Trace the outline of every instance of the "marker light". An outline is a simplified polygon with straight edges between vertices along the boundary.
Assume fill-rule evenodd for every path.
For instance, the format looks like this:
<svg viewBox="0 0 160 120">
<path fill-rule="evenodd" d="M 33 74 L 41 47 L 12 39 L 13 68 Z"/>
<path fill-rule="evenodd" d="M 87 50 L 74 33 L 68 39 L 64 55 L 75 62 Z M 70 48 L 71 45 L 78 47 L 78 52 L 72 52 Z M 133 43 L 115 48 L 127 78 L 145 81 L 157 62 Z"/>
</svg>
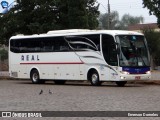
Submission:
<svg viewBox="0 0 160 120">
<path fill-rule="evenodd" d="M 146 74 L 151 74 L 151 71 L 147 71 Z"/>
<path fill-rule="evenodd" d="M 121 73 L 126 75 L 131 74 L 129 72 L 125 71 L 121 71 Z"/>
<path fill-rule="evenodd" d="M 124 77 L 120 76 L 121 80 L 127 79 Z"/>
</svg>

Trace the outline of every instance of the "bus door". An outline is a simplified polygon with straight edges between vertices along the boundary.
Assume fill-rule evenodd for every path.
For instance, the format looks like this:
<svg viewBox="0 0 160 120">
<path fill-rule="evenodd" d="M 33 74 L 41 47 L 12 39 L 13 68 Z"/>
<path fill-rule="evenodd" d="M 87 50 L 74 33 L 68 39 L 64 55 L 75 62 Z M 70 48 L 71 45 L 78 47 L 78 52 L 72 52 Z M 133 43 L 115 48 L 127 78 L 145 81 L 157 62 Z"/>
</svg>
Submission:
<svg viewBox="0 0 160 120">
<path fill-rule="evenodd" d="M 113 36 L 104 34 L 103 36 L 102 34 L 102 50 L 104 59 L 106 62 L 108 66 L 108 77 L 110 77 L 106 79 L 113 80 L 114 80 L 118 78 L 118 72 L 117 74 L 116 70 L 118 66 L 118 62 L 117 53 L 116 44 L 115 44 Z"/>
</svg>

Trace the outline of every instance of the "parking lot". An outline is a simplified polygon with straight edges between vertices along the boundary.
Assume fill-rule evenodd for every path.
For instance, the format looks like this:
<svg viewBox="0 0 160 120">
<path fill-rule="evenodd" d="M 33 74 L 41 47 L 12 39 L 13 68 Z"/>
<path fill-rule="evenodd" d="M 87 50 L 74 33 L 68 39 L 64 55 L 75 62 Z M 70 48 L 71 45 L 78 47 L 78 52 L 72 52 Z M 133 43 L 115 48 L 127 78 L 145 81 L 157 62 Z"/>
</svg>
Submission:
<svg viewBox="0 0 160 120">
<path fill-rule="evenodd" d="M 124 87 L 119 87 L 114 83 L 107 82 L 103 83 L 101 87 L 95 87 L 91 86 L 89 82 L 73 82 L 69 81 L 64 85 L 55 85 L 53 81 L 48 81 L 44 84 L 32 84 L 30 80 L 2 79 L 0 81 L 0 111 L 160 111 L 160 86 L 159 81 L 141 82 L 137 82 L 129 83 Z M 118 118 L 111 118 L 111 120 L 118 120 Z M 156 77 L 158 78 L 158 73 Z"/>
<path fill-rule="evenodd" d="M 156 84 L 146 84 L 136 83 L 128 84 L 124 87 L 118 87 L 113 83 L 105 83 L 100 87 L 92 87 L 89 83 L 83 82 L 69 82 L 64 85 L 55 85 L 51 80 L 45 84 L 40 84 L 38 85 L 32 84 L 30 80 L 0 80 L 0 108 L 1 111 L 15 110 L 23 110 L 30 111 L 30 110 L 34 111 L 38 110 L 43 111 L 62 111 L 60 110 L 67 111 L 108 111 L 134 111 L 151 110 L 156 111 L 160 110 L 159 103 L 160 105 L 160 85 Z M 49 89 L 53 93 L 49 95 Z M 41 90 L 44 91 L 39 95 Z"/>
</svg>

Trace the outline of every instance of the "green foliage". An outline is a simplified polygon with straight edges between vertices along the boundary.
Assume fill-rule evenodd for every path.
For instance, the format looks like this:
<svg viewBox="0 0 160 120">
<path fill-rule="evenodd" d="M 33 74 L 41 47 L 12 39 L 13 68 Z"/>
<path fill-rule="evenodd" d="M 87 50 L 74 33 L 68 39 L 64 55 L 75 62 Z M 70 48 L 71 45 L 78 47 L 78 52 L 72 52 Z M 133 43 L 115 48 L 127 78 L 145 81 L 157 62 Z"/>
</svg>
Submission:
<svg viewBox="0 0 160 120">
<path fill-rule="evenodd" d="M 153 58 L 156 59 L 160 59 L 160 53 L 159 55 L 160 51 L 160 46 L 159 48 L 160 44 L 160 32 L 155 31 L 151 29 L 144 29 L 143 32 L 147 40 L 149 48 L 150 48 L 150 52 Z"/>
<path fill-rule="evenodd" d="M 127 30 L 129 25 L 135 25 L 133 24 L 143 23 L 144 19 L 142 16 L 132 16 L 128 14 L 124 14 L 126 15 L 123 15 L 119 25 L 119 28 L 122 29 Z"/>
<path fill-rule="evenodd" d="M 99 28 L 102 29 L 108 29 L 108 13 L 104 13 L 106 14 L 100 14 L 99 19 Z"/>
<path fill-rule="evenodd" d="M 60 27 L 60 29 L 96 29 L 98 26 L 98 21 L 97 19 L 99 15 L 99 10 L 98 12 L 99 5 L 95 6 L 95 4 L 97 0 L 77 0 L 79 1 L 73 0 L 59 0 L 57 1 L 58 11 L 58 23 Z"/>
<path fill-rule="evenodd" d="M 113 11 L 112 13 L 111 11 L 110 18 L 111 24 L 111 28 L 109 29 L 114 29 L 127 30 L 129 25 L 135 25 L 133 24 L 143 23 L 144 19 L 142 16 L 137 16 L 139 17 L 135 16 L 135 17 L 128 14 L 123 15 L 121 20 L 119 20 L 119 15 L 117 11 Z M 100 29 L 108 29 L 108 13 L 106 13 L 101 15 L 100 15 L 99 19 L 100 25 Z"/>
<path fill-rule="evenodd" d="M 97 28 L 98 24 L 97 16 L 99 15 L 98 6 L 99 5 L 95 6 L 96 0 L 77 0 L 79 1 L 71 0 L 28 0 L 30 1 L 24 0 L 17 0 L 17 5 L 8 13 L 0 16 L 0 44 L 4 44 L 8 45 L 8 39 L 12 36 L 18 34 L 35 34 L 46 33 L 47 31 L 61 29 L 84 29 L 82 28 L 89 29 L 93 29 Z"/>
<path fill-rule="evenodd" d="M 146 6 L 149 10 L 149 12 L 152 16 L 152 14 L 156 16 L 157 18 L 157 22 L 160 29 L 160 0 L 143 0 L 143 4 L 145 8 Z"/>
<path fill-rule="evenodd" d="M 86 2 L 88 1 L 84 0 L 79 1 L 73 0 L 69 0 L 68 3 L 69 8 L 68 9 L 68 16 L 70 16 L 68 20 L 69 22 L 69 27 L 72 28 L 88 28 L 88 21 L 87 17 Z"/>
<path fill-rule="evenodd" d="M 117 28 L 119 21 L 119 15 L 117 11 L 114 11 L 110 13 L 110 20 L 111 26 L 110 24 L 110 29 L 117 29 Z M 100 29 L 108 29 L 108 17 L 109 17 L 108 13 L 104 13 L 106 14 L 101 14 L 99 18 L 100 26 L 99 25 Z"/>
<path fill-rule="evenodd" d="M 8 51 L 4 49 L 1 49 L 0 52 L 0 56 L 2 61 L 5 61 L 3 60 L 8 59 Z"/>
</svg>

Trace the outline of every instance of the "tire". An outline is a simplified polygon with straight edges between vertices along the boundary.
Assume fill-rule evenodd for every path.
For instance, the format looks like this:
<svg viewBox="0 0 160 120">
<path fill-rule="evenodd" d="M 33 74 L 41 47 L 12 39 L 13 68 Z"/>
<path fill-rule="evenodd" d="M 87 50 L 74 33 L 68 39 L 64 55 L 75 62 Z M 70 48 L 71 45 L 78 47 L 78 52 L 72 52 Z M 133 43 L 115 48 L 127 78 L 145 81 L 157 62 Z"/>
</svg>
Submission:
<svg viewBox="0 0 160 120">
<path fill-rule="evenodd" d="M 91 84 L 91 85 L 96 86 L 100 86 L 102 82 L 99 81 L 99 76 L 97 71 L 95 69 L 94 72 L 93 70 L 89 76 L 89 80 Z"/>
<path fill-rule="evenodd" d="M 126 86 L 124 85 L 128 82 L 126 81 L 118 81 L 116 82 L 117 86 L 121 87 Z"/>
<path fill-rule="evenodd" d="M 41 80 L 40 79 L 40 78 L 38 70 L 34 70 L 31 72 L 30 79 L 31 79 L 33 84 L 41 84 L 46 82 Z"/>
<path fill-rule="evenodd" d="M 65 84 L 66 81 L 64 80 L 54 80 L 54 83 L 58 85 L 62 85 Z"/>
</svg>

